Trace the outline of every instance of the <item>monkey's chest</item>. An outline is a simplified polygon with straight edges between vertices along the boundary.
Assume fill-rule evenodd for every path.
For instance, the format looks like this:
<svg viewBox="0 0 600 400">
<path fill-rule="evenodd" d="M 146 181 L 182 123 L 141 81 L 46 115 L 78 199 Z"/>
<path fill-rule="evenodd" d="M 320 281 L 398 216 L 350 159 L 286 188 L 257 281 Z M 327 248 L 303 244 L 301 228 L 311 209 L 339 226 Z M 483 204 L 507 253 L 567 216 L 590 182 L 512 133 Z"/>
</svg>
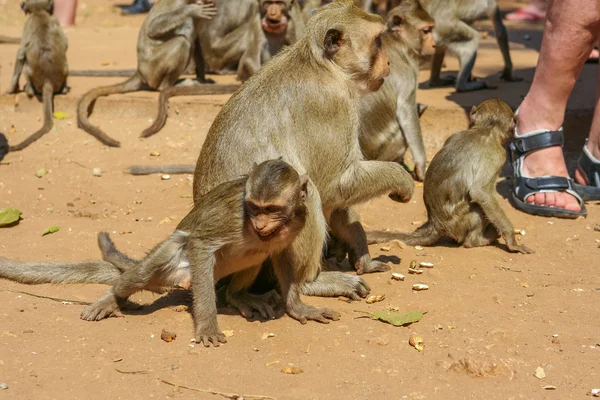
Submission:
<svg viewBox="0 0 600 400">
<path fill-rule="evenodd" d="M 236 272 L 255 266 L 260 266 L 265 261 L 268 256 L 268 253 L 258 252 L 248 252 L 241 250 L 237 252 L 235 248 L 219 254 L 217 258 L 217 263 L 214 272 L 215 281 Z"/>
</svg>

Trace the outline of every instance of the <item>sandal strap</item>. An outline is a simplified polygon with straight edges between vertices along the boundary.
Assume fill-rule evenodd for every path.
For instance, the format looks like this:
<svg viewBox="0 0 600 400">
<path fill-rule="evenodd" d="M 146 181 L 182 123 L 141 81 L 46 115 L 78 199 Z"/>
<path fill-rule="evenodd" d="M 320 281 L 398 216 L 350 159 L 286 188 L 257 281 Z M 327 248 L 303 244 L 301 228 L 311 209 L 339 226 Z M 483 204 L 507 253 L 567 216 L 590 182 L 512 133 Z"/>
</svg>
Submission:
<svg viewBox="0 0 600 400">
<path fill-rule="evenodd" d="M 600 164 L 591 159 L 588 154 L 584 145 L 584 148 L 578 160 L 578 165 L 586 176 L 589 186 L 600 187 Z"/>
<path fill-rule="evenodd" d="M 563 130 L 562 129 L 555 131 L 542 131 L 523 136 L 514 136 L 514 138 L 511 142 L 511 150 L 514 158 L 520 157 L 532 151 L 549 147 L 558 146 L 562 146 L 564 143 L 564 137 Z"/>
<path fill-rule="evenodd" d="M 516 176 L 514 179 L 515 191 L 517 197 L 524 201 L 530 195 L 542 192 L 555 192 L 564 191 L 576 197 L 580 204 L 585 204 L 574 188 L 574 183 L 572 179 L 563 177 L 553 176 L 547 176 L 531 178 L 529 177 Z"/>
</svg>

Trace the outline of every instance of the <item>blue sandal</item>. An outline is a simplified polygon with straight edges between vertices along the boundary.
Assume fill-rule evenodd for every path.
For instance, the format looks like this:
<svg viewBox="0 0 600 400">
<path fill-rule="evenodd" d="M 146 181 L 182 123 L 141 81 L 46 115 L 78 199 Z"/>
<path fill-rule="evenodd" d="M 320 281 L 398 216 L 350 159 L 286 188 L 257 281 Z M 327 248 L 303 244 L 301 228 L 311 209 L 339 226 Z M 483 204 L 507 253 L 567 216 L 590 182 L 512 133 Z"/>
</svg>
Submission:
<svg viewBox="0 0 600 400">
<path fill-rule="evenodd" d="M 556 146 L 562 146 L 564 142 L 563 131 L 561 127 L 558 131 L 543 130 L 535 131 L 522 136 L 517 136 L 515 127 L 515 135 L 510 144 L 511 158 L 514 171 L 512 199 L 515 208 L 532 215 L 572 219 L 588 215 L 583 199 L 576 191 L 574 181 L 570 178 L 555 176 L 530 177 L 524 176 L 522 168 L 524 157 L 529 153 L 541 149 Z M 552 207 L 530 204 L 525 201 L 528 197 L 537 193 L 554 192 L 563 191 L 575 197 L 582 209 L 578 212 Z"/>
<path fill-rule="evenodd" d="M 600 200 L 600 160 L 595 159 L 593 155 L 589 151 L 586 146 L 587 144 L 587 139 L 579 159 L 577 167 L 586 177 L 588 185 L 583 185 L 576 183 L 574 185 L 575 189 L 580 195 L 584 201 Z"/>
</svg>

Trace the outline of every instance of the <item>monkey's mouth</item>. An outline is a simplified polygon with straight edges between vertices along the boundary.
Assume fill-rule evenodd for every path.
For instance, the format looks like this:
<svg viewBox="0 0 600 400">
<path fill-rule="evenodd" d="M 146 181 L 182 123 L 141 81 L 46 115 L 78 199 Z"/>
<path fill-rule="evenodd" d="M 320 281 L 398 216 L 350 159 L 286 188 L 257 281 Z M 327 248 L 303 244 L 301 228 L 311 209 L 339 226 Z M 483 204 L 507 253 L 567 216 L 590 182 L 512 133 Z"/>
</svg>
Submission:
<svg viewBox="0 0 600 400">
<path fill-rule="evenodd" d="M 257 235 L 261 241 L 266 241 L 270 240 L 277 235 L 282 228 L 285 224 L 281 224 L 278 226 L 270 231 L 256 231 Z"/>
<path fill-rule="evenodd" d="M 271 19 L 267 17 L 263 18 L 262 26 L 263 30 L 270 33 L 274 33 L 279 34 L 284 33 L 287 27 L 287 19 L 283 18 L 279 20 Z"/>
</svg>

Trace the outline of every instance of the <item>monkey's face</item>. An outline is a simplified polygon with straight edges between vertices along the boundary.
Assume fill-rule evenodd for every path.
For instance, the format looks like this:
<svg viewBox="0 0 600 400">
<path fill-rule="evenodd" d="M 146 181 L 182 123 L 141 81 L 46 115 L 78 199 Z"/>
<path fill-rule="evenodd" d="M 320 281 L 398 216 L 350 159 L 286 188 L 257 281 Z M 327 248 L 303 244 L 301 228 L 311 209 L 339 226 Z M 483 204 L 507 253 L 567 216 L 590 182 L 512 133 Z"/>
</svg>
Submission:
<svg viewBox="0 0 600 400">
<path fill-rule="evenodd" d="M 420 56 L 432 56 L 435 52 L 436 43 L 433 34 L 434 23 L 432 22 L 430 23 L 425 23 L 421 24 L 418 28 L 420 36 L 421 47 Z"/>
<path fill-rule="evenodd" d="M 53 9 L 53 4 L 54 4 L 53 0 L 27 0 L 20 3 L 21 8 L 25 14 L 28 14 L 39 11 L 45 11 L 52 15 Z"/>
<path fill-rule="evenodd" d="M 403 42 L 410 48 L 415 50 L 420 56 L 425 57 L 432 56 L 435 51 L 435 40 L 433 35 L 434 21 L 418 2 L 413 2 L 407 1 L 390 11 L 386 19 L 389 31 L 399 40 Z"/>
<path fill-rule="evenodd" d="M 293 239 L 304 225 L 306 213 L 305 200 L 307 196 L 308 177 L 299 175 L 290 165 L 280 160 L 270 160 L 254 166 L 247 181 L 244 205 L 245 214 L 249 223 L 248 229 L 259 239 L 264 242 L 269 241 L 271 245 L 285 246 Z"/>
<path fill-rule="evenodd" d="M 390 73 L 389 59 L 382 42 L 382 36 L 386 30 L 385 26 L 379 18 L 371 15 L 369 20 L 363 19 L 356 21 L 352 30 L 346 32 L 339 29 L 329 29 L 326 34 L 324 42 L 325 52 L 341 70 L 351 77 L 361 92 L 367 93 L 377 91 L 383 84 L 385 79 Z"/>
<path fill-rule="evenodd" d="M 294 0 L 261 0 L 261 5 L 260 10 L 262 21 L 262 28 L 266 33 L 275 34 L 284 34 L 287 30 L 289 15 L 289 10 Z"/>
</svg>

